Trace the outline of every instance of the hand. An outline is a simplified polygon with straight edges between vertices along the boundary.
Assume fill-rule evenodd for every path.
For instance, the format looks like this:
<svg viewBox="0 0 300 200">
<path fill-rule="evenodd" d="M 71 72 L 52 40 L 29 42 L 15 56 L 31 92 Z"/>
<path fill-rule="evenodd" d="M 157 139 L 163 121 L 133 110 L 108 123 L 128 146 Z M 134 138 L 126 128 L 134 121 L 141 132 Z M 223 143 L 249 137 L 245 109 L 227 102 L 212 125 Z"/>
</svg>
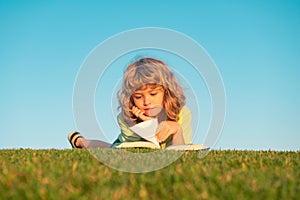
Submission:
<svg viewBox="0 0 300 200">
<path fill-rule="evenodd" d="M 181 127 L 177 122 L 171 121 L 163 121 L 159 124 L 158 131 L 156 134 L 156 137 L 159 143 L 166 141 L 171 134 L 172 136 L 172 145 L 183 144 L 184 144 L 184 140 Z"/>
<path fill-rule="evenodd" d="M 137 117 L 141 120 L 144 121 L 152 119 L 151 117 L 144 115 L 144 112 L 143 112 L 135 106 L 133 106 L 131 112 Z"/>
</svg>

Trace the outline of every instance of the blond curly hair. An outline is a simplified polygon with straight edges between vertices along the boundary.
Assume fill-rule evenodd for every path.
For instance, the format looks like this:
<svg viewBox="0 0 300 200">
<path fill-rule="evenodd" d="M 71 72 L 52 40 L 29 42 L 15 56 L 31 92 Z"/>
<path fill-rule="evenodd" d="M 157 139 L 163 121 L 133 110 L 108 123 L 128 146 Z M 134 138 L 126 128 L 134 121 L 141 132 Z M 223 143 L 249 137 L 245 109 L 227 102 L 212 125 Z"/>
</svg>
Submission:
<svg viewBox="0 0 300 200">
<path fill-rule="evenodd" d="M 132 96 L 137 89 L 141 89 L 147 85 L 151 85 L 153 87 L 162 86 L 164 90 L 163 110 L 168 120 L 174 121 L 178 121 L 178 116 L 181 109 L 186 103 L 185 97 L 183 89 L 168 66 L 163 62 L 157 59 L 148 57 L 145 57 L 131 63 L 127 68 L 124 73 L 123 80 L 123 84 L 121 88 L 118 93 L 118 97 L 121 110 L 121 114 L 125 121 L 128 125 L 133 125 L 139 123 L 138 119 L 132 114 L 131 110 L 134 105 L 134 102 Z"/>
</svg>

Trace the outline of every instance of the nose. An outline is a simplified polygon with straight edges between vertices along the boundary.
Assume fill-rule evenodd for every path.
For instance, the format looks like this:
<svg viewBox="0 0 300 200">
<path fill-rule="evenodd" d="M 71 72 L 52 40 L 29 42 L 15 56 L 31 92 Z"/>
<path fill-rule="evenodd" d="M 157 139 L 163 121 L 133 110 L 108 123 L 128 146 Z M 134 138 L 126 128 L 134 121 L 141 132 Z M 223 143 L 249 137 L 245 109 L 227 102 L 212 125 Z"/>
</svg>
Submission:
<svg viewBox="0 0 300 200">
<path fill-rule="evenodd" d="M 145 105 L 143 106 L 146 106 L 150 104 L 151 102 L 151 97 L 147 95 L 145 95 L 143 104 Z"/>
</svg>

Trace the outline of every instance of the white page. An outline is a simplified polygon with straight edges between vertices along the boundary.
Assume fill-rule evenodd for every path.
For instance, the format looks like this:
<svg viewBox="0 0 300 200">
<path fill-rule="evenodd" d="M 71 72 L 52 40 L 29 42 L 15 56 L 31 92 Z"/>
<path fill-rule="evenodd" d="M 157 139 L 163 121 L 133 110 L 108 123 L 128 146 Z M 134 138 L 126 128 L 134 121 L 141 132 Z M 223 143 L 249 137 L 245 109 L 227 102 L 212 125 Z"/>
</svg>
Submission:
<svg viewBox="0 0 300 200">
<path fill-rule="evenodd" d="M 167 147 L 166 150 L 189 150 L 193 151 L 202 150 L 207 150 L 211 149 L 203 144 L 185 144 L 183 145 L 172 145 Z"/>
<path fill-rule="evenodd" d="M 139 135 L 143 138 L 159 146 L 159 144 L 155 136 L 157 128 L 158 128 L 158 123 L 157 118 L 153 118 L 153 119 L 148 120 L 137 124 L 131 127 L 129 127 L 132 131 Z"/>
</svg>

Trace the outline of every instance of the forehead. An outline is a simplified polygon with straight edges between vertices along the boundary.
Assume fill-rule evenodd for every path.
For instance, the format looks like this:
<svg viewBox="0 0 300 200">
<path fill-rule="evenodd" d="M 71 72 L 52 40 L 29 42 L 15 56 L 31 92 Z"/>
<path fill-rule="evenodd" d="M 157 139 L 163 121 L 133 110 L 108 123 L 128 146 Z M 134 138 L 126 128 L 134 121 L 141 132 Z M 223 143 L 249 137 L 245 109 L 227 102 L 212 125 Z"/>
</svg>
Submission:
<svg viewBox="0 0 300 200">
<path fill-rule="evenodd" d="M 153 84 L 148 84 L 144 85 L 136 90 L 135 93 L 140 92 L 144 92 L 156 90 L 162 90 L 163 92 L 163 87 L 161 85 Z"/>
</svg>

